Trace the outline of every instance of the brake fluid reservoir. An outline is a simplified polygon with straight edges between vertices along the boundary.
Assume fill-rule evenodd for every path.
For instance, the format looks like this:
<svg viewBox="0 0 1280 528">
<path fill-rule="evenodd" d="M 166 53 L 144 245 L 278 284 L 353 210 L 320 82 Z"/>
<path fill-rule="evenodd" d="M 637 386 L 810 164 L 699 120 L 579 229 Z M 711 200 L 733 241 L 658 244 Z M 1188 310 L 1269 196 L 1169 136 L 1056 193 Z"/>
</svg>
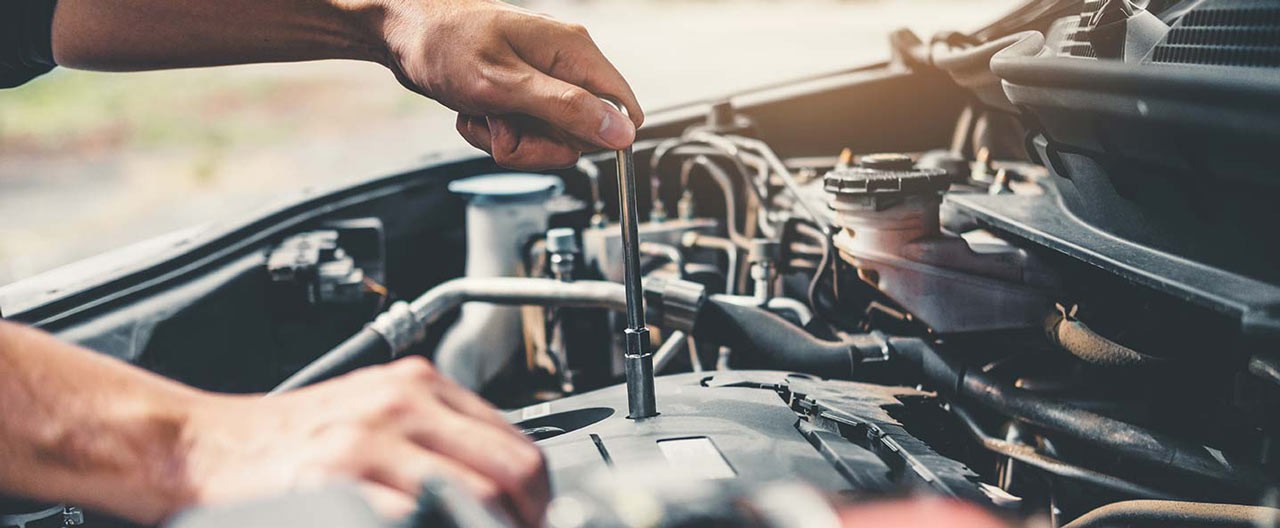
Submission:
<svg viewBox="0 0 1280 528">
<path fill-rule="evenodd" d="M 559 177 L 533 174 L 509 173 L 473 177 L 450 182 L 449 190 L 468 199 L 466 217 L 467 247 L 465 275 L 470 278 L 518 276 L 524 248 L 531 238 L 546 231 L 548 222 L 547 200 L 562 192 L 563 185 Z M 439 370 L 464 386 L 475 390 L 491 379 L 510 359 L 522 341 L 520 308 L 471 302 L 463 307 L 459 319 L 444 335 L 434 357 Z"/>
</svg>

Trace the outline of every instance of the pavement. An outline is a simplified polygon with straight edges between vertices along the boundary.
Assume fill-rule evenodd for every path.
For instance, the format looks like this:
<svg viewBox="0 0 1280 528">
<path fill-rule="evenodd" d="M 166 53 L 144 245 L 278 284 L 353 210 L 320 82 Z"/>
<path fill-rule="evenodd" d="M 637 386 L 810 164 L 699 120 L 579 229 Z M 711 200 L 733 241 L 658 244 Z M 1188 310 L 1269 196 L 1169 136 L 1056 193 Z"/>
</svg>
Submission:
<svg viewBox="0 0 1280 528">
<path fill-rule="evenodd" d="M 121 246 L 180 229 L 222 221 L 314 187 L 324 187 L 408 166 L 428 152 L 467 147 L 453 130 L 453 114 L 441 106 L 405 92 L 385 71 L 374 65 L 333 61 L 125 75 L 62 71 L 11 92 L 0 92 L 0 285 Z M 976 28 L 1014 7 L 1013 0 L 748 0 L 738 1 L 616 0 L 523 2 L 527 7 L 586 25 L 599 45 L 630 81 L 646 109 L 654 109 L 826 71 L 833 71 L 882 60 L 888 57 L 887 34 L 906 26 L 925 36 L 940 30 Z M 40 93 L 69 85 L 91 87 L 72 94 L 76 106 L 59 114 L 69 101 Z M 46 115 L 69 121 L 65 129 L 50 128 Z M 82 120 L 88 133 L 79 134 L 74 126 Z"/>
</svg>

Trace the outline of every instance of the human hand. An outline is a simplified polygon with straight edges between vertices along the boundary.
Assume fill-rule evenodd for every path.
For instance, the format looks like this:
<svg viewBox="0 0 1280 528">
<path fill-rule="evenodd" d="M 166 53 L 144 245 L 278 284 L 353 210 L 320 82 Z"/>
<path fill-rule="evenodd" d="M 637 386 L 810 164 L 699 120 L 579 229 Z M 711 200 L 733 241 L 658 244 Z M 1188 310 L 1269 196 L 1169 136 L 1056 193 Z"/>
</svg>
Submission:
<svg viewBox="0 0 1280 528">
<path fill-rule="evenodd" d="M 936 498 L 922 498 L 915 498 L 864 503 L 851 504 L 840 507 L 838 514 L 842 526 L 849 527 L 877 526 L 907 528 L 930 528 L 937 527 L 960 528 L 1005 528 L 1009 525 L 976 506 L 965 502 Z"/>
<path fill-rule="evenodd" d="M 522 170 L 573 166 L 583 151 L 624 148 L 634 141 L 636 128 L 643 123 L 643 114 L 629 85 L 601 52 L 581 25 L 565 23 L 495 0 L 395 0 L 382 25 L 388 49 L 387 64 L 403 85 L 458 112 L 457 131 L 472 145 L 492 154 L 499 165 Z M 609 96 L 626 107 L 629 118 L 596 97 Z"/>
<path fill-rule="evenodd" d="M 217 396 L 194 407 L 183 433 L 184 452 L 176 459 L 186 497 L 183 506 L 211 504 L 273 494 L 345 480 L 357 482 L 377 509 L 392 517 L 411 512 L 425 479 L 438 476 L 460 484 L 489 506 L 508 513 L 523 525 L 540 526 L 550 492 L 541 452 L 480 398 L 440 375 L 425 359 L 413 357 L 382 366 L 371 367 L 315 386 L 271 397 Z"/>
</svg>

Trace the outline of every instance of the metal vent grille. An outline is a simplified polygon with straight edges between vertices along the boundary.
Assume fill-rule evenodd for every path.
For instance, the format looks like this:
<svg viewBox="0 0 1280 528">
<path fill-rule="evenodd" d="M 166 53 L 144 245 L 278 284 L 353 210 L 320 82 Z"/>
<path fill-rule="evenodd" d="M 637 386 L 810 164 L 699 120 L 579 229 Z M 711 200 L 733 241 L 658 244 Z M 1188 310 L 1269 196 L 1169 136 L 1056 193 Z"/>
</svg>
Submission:
<svg viewBox="0 0 1280 528">
<path fill-rule="evenodd" d="M 1264 2 L 1251 3 L 1236 0 L 1228 2 L 1207 2 L 1184 15 L 1171 29 L 1163 42 L 1154 49 L 1150 60 L 1157 63 L 1273 68 L 1280 67 L 1280 3 Z"/>
</svg>

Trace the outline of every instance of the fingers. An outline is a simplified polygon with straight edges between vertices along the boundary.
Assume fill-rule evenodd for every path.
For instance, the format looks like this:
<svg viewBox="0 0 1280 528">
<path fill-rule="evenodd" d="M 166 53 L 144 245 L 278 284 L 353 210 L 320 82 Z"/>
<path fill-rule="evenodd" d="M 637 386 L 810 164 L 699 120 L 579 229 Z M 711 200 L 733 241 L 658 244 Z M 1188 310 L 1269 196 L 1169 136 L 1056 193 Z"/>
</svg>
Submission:
<svg viewBox="0 0 1280 528">
<path fill-rule="evenodd" d="M 538 170 L 569 167 L 576 164 L 583 150 L 596 148 L 591 145 L 585 145 L 571 138 L 566 138 L 546 125 L 532 118 L 514 115 L 489 118 L 460 114 L 457 120 L 456 130 L 471 145 L 492 154 L 498 164 L 508 168 L 526 170 Z"/>
<path fill-rule="evenodd" d="M 527 523 L 536 524 L 542 519 L 549 496 L 549 485 L 541 452 L 530 442 L 504 422 L 483 402 L 463 396 L 463 390 L 444 378 L 422 358 L 412 357 L 390 364 L 387 368 L 405 387 L 404 392 L 392 391 L 393 397 L 387 400 L 400 403 L 384 405 L 381 415 L 395 417 L 398 429 L 413 443 L 448 463 L 435 466 L 454 468 L 453 473 L 461 475 L 471 474 L 496 485 L 497 491 L 511 502 L 518 517 Z M 411 478 L 420 471 L 410 468 L 400 478 Z"/>
<path fill-rule="evenodd" d="M 404 438 L 388 438 L 384 445 L 378 446 L 377 452 L 380 462 L 369 475 L 370 480 L 396 491 L 415 497 L 422 492 L 424 483 L 431 478 L 443 478 L 462 487 L 487 506 L 501 508 L 503 501 L 501 491 L 496 484 L 467 467 L 425 449 Z"/>
<path fill-rule="evenodd" d="M 634 127 L 638 128 L 644 121 L 643 112 L 629 84 L 595 44 L 584 27 L 578 24 L 566 23 L 548 19 L 547 23 L 554 25 L 550 30 L 542 24 L 525 24 L 512 26 L 509 39 L 517 54 L 535 69 L 553 78 L 583 89 L 591 94 L 609 96 L 618 101 L 625 107 Z M 621 145 L 600 145 L 615 148 L 625 147 L 629 143 Z M 550 90 L 553 95 L 559 90 Z"/>
<path fill-rule="evenodd" d="M 444 403 L 460 413 L 486 422 L 501 430 L 505 431 L 522 440 L 526 439 L 518 429 L 505 420 L 501 414 L 484 400 L 474 393 L 462 387 L 452 380 L 442 376 L 441 381 L 435 388 L 437 393 Z"/>
<path fill-rule="evenodd" d="M 403 519 L 412 514 L 416 507 L 416 502 L 413 494 L 385 485 L 368 482 L 359 483 L 359 491 L 364 498 L 377 513 L 388 519 Z"/>
<path fill-rule="evenodd" d="M 576 164 L 580 156 L 580 151 L 567 140 L 557 137 L 555 133 L 531 118 L 511 115 L 510 116 L 490 117 L 487 120 L 490 133 L 491 153 L 496 161 L 502 166 L 518 169 L 532 169 L 565 168 Z"/>
<path fill-rule="evenodd" d="M 464 114 L 460 113 L 457 118 L 456 128 L 459 134 L 472 146 L 488 153 L 492 153 L 491 133 L 488 127 L 487 120 L 483 117 Z"/>
<path fill-rule="evenodd" d="M 626 116 L 601 99 L 586 87 L 581 87 L 539 72 L 532 72 L 524 86 L 512 87 L 511 92 L 504 102 L 504 113 L 523 114 L 537 118 L 581 141 L 603 148 L 620 149 L 630 145 L 635 139 L 636 125 Z"/>
<path fill-rule="evenodd" d="M 892 526 L 906 528 L 916 527 L 921 528 L 939 526 L 939 519 L 946 519 L 945 526 L 960 528 L 1000 528 L 1008 525 L 974 505 L 957 501 L 931 498 L 913 498 L 852 505 L 841 508 L 839 513 L 842 526 Z"/>
<path fill-rule="evenodd" d="M 414 440 L 424 447 L 465 466 L 493 482 L 512 503 L 520 519 L 535 524 L 542 518 L 549 498 L 549 485 L 541 453 L 528 441 L 512 436 L 498 428 L 461 415 L 440 413 L 443 415 L 434 417 L 434 423 L 424 423 L 412 435 Z"/>
</svg>

